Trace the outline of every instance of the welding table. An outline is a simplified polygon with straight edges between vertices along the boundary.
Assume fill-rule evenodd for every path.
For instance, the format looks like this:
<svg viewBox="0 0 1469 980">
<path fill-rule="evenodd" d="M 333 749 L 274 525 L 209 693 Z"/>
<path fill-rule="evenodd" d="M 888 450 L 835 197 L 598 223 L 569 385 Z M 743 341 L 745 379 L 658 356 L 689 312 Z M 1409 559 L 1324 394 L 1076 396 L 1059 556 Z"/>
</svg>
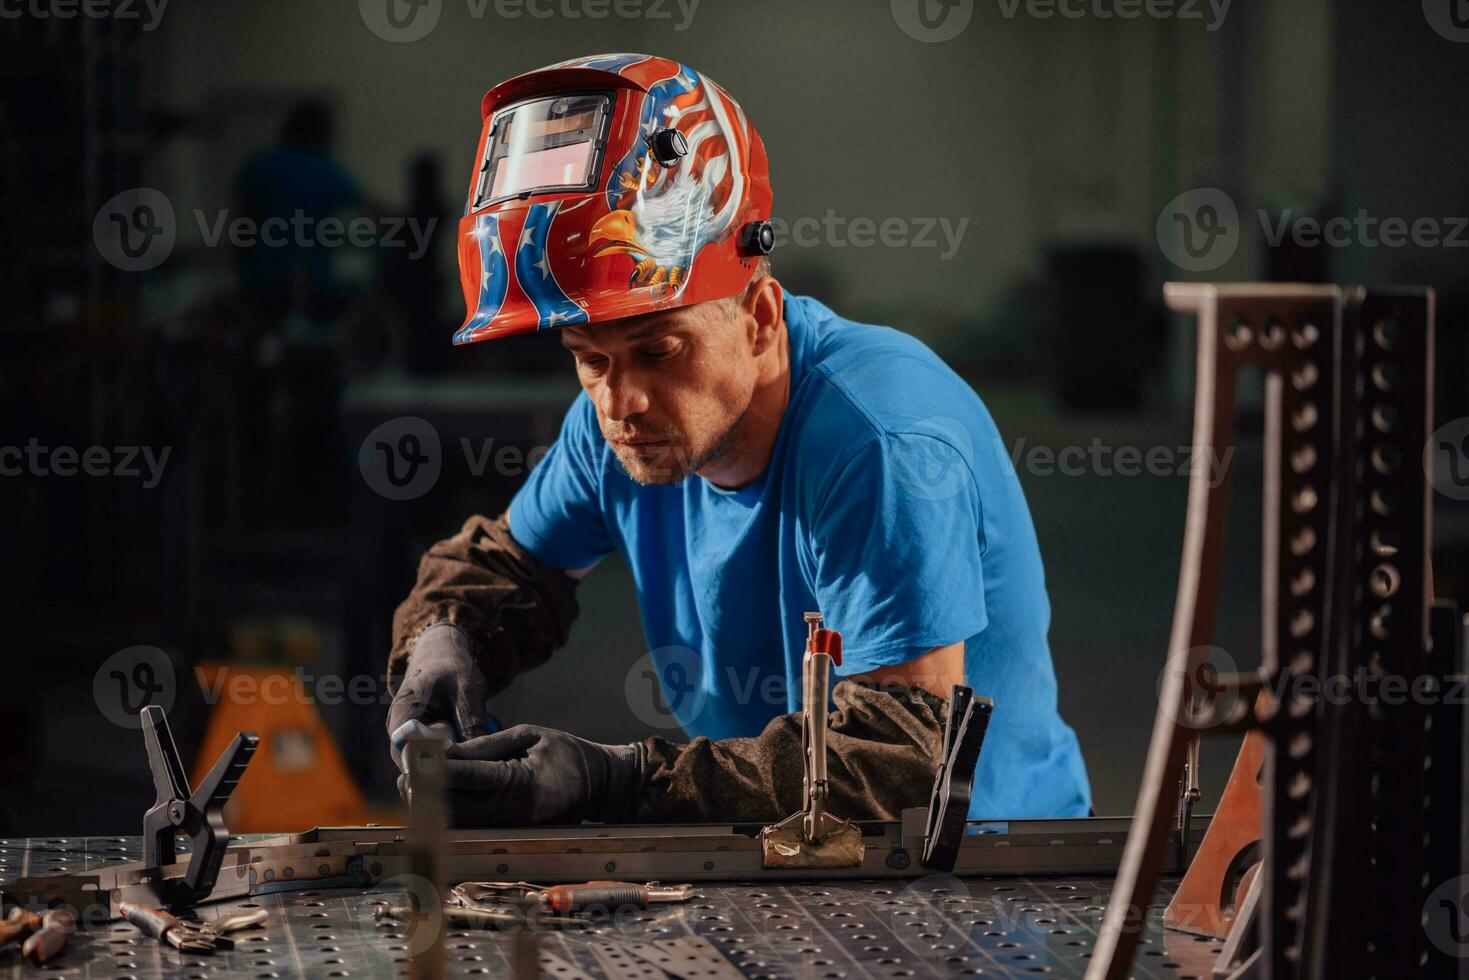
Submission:
<svg viewBox="0 0 1469 980">
<path fill-rule="evenodd" d="M 576 930 L 537 930 L 544 974 L 562 980 L 606 976 L 591 947 L 702 935 L 743 975 L 754 978 L 965 976 L 1083 976 L 1112 880 L 1104 877 L 1015 877 L 959 878 L 937 874 L 913 880 L 703 882 L 690 901 L 623 915 Z M 126 921 L 80 930 L 58 957 L 41 968 L 25 962 L 13 946 L 0 955 L 0 977 L 183 977 L 394 977 L 408 975 L 410 937 L 403 924 L 373 920 L 378 907 L 407 904 L 404 888 L 388 881 L 377 887 L 286 891 L 200 906 L 199 915 L 207 919 L 260 904 L 270 912 L 265 927 L 238 934 L 236 948 L 206 956 L 189 956 L 143 935 Z M 84 870 L 141 859 L 141 837 L 0 839 L 0 879 Z M 1150 918 L 1134 977 L 1206 978 L 1220 943 L 1161 929 L 1161 907 Z M 502 932 L 453 930 L 445 935 L 446 976 L 508 975 L 510 939 Z"/>
</svg>

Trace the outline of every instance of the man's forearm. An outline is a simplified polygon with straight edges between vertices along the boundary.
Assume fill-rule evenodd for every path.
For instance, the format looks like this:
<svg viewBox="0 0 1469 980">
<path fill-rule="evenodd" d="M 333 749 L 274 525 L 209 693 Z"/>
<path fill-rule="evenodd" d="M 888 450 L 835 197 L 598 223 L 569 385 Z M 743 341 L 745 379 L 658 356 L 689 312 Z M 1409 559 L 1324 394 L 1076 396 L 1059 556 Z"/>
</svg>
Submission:
<svg viewBox="0 0 1469 980">
<path fill-rule="evenodd" d="M 703 737 L 685 745 L 654 737 L 643 742 L 646 760 L 635 820 L 639 822 L 771 822 L 801 809 L 804 771 L 800 713 L 775 717 L 758 737 L 712 741 Z M 829 807 L 834 814 L 849 819 L 897 819 L 903 808 L 927 804 L 942 736 L 946 701 L 915 687 L 878 687 L 843 680 L 832 691 L 836 710 L 831 716 L 828 734 Z"/>
<path fill-rule="evenodd" d="M 488 682 L 488 694 L 504 689 L 516 674 L 542 663 L 566 641 L 579 609 L 575 596 L 576 581 L 564 572 L 538 561 L 513 540 L 504 514 L 494 520 L 477 515 L 467 520 L 459 533 L 432 546 L 420 561 L 416 585 L 394 614 L 393 643 L 388 662 L 389 683 L 395 688 L 417 636 L 433 623 L 448 622 L 458 627 L 470 639 L 475 659 Z"/>
</svg>

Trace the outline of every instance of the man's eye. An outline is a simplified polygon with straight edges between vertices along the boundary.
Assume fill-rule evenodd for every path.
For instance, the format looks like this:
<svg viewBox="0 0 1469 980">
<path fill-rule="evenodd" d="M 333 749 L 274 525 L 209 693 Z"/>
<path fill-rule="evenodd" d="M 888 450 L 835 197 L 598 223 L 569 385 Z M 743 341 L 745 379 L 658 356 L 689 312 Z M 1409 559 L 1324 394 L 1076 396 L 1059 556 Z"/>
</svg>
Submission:
<svg viewBox="0 0 1469 980">
<path fill-rule="evenodd" d="M 594 358 L 578 358 L 577 362 L 579 369 L 595 372 L 601 371 L 605 368 L 606 362 L 605 358 L 596 357 Z"/>
<path fill-rule="evenodd" d="M 671 342 L 670 343 L 646 350 L 646 356 L 653 360 L 665 360 L 677 353 L 679 349 L 679 344 Z"/>
</svg>

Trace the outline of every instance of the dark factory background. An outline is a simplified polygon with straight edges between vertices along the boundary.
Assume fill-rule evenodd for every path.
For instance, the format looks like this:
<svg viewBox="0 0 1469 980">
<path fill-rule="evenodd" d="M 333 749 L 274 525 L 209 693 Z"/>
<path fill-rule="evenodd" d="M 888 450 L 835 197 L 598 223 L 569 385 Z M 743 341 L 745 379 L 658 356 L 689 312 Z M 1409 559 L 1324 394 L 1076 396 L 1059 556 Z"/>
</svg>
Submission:
<svg viewBox="0 0 1469 980">
<path fill-rule="evenodd" d="M 666 54 L 705 71 L 739 98 L 769 147 L 778 215 L 791 231 L 773 258 L 777 278 L 854 318 L 894 325 L 924 339 L 976 387 L 996 417 L 1032 507 L 1047 567 L 1063 713 L 1081 737 L 1101 814 L 1129 812 L 1144 757 L 1176 585 L 1186 496 L 1193 350 L 1188 322 L 1163 310 L 1161 283 L 1177 279 L 1426 283 L 1439 288 L 1438 420 L 1465 411 L 1465 240 L 1390 246 L 1357 234 L 1343 245 L 1270 244 L 1272 223 L 1305 215 L 1437 220 L 1469 214 L 1463 95 L 1469 88 L 1469 44 L 1428 3 L 1309 0 L 1173 4 L 1174 17 L 1044 16 L 1048 4 L 961 3 L 942 10 L 971 20 L 945 41 L 884 0 L 717 0 L 636 4 L 640 16 L 589 17 L 598 4 L 485 4 L 431 0 L 407 29 L 370 0 L 113 3 L 106 17 L 63 3 L 32 0 L 0 6 L 0 446 L 47 450 L 0 479 L 0 633 L 7 647 L 0 701 L 0 835 L 130 831 L 152 798 L 142 738 L 117 709 L 165 698 L 184 758 L 208 764 L 227 732 L 254 726 L 266 737 L 234 827 L 264 830 L 396 818 L 381 680 L 393 608 L 410 586 L 419 553 L 474 513 L 502 510 L 577 389 L 569 358 L 546 336 L 451 348 L 462 313 L 453 246 L 486 88 L 509 75 L 585 53 L 625 50 Z M 582 614 L 568 647 L 492 702 L 503 722 L 535 721 L 608 742 L 647 734 L 628 675 L 646 651 L 631 578 L 615 559 L 581 585 Z M 1243 668 L 1258 663 L 1260 445 L 1247 429 L 1236 457 L 1225 603 L 1215 642 Z M 427 492 L 400 495 L 363 476 L 364 440 L 405 418 L 424 418 L 440 439 L 440 472 Z M 1210 187 L 1238 206 L 1237 247 L 1217 268 L 1201 269 L 1158 231 L 1179 195 Z M 294 211 L 368 217 L 379 241 L 333 248 L 231 244 L 230 221 Z M 1469 522 L 1452 496 L 1435 495 L 1438 592 L 1462 598 Z M 1151 473 L 1126 476 L 1098 464 L 1063 473 L 1046 455 L 1068 446 L 1162 450 Z M 118 194 L 144 221 L 168 231 L 166 256 L 117 250 L 108 207 Z M 1220 739 L 1205 751 L 1205 811 L 1218 798 L 1235 745 Z M 307 696 L 268 697 L 273 676 Z M 219 696 L 243 678 L 252 696 Z"/>
</svg>

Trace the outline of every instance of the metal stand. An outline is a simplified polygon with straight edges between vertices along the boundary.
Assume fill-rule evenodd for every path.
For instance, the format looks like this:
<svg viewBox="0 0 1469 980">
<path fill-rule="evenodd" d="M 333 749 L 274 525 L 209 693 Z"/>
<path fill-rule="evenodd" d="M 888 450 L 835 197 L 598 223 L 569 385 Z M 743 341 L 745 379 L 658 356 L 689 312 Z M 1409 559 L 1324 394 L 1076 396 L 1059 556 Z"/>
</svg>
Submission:
<svg viewBox="0 0 1469 980">
<path fill-rule="evenodd" d="M 1257 673 L 1204 678 L 1222 565 L 1227 486 L 1196 473 L 1190 487 L 1185 543 L 1167 668 L 1132 832 L 1087 977 L 1120 980 L 1129 975 L 1146 908 L 1155 893 L 1189 745 L 1199 733 L 1261 732 L 1264 738 L 1260 817 L 1255 828 L 1236 826 L 1230 831 L 1246 843 L 1252 830 L 1260 835 L 1253 916 L 1236 916 L 1230 936 L 1233 968 L 1267 980 L 1425 976 L 1424 967 L 1437 968 L 1420 918 L 1428 890 L 1462 872 L 1457 830 L 1463 785 L 1462 750 L 1439 737 L 1440 726 L 1462 732 L 1464 706 L 1430 708 L 1429 694 L 1446 667 L 1430 663 L 1429 491 L 1421 458 L 1433 424 L 1433 295 L 1428 289 L 1369 290 L 1333 286 L 1170 284 L 1165 291 L 1171 307 L 1198 317 L 1198 362 L 1194 428 L 1195 450 L 1220 460 L 1233 445 L 1234 396 L 1240 370 L 1258 364 L 1265 372 L 1262 668 Z M 1216 879 L 1241 882 L 1246 869 Z M 1212 695 L 1199 705 L 1195 683 Z M 1440 752 L 1455 768 L 1440 767 Z"/>
</svg>

